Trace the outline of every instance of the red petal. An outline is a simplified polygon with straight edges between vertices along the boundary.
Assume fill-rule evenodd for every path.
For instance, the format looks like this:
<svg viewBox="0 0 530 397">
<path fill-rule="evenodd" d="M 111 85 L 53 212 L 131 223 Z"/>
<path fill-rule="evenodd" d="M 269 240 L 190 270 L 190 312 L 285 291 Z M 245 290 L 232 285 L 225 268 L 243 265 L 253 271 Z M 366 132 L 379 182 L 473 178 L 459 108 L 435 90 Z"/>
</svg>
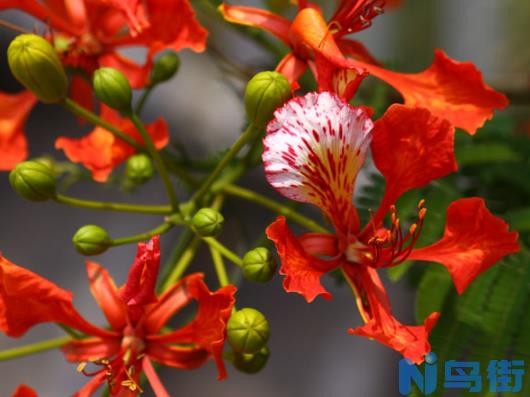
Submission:
<svg viewBox="0 0 530 397">
<path fill-rule="evenodd" d="M 232 23 L 255 27 L 262 29 L 272 34 L 289 46 L 289 30 L 291 22 L 287 19 L 271 12 L 257 8 L 241 6 L 233 6 L 226 4 L 221 4 L 219 10 L 223 15 L 226 20 Z"/>
<path fill-rule="evenodd" d="M 175 51 L 179 51 L 185 48 L 189 48 L 197 52 L 202 52 L 205 48 L 207 36 L 207 31 L 200 25 L 188 0 L 146 0 L 145 3 L 147 11 L 149 26 L 143 29 L 140 34 L 134 37 L 129 36 L 115 41 L 114 45 L 144 45 L 150 47 L 152 51 L 157 52 L 164 49 L 171 49 Z"/>
<path fill-rule="evenodd" d="M 124 305 L 119 295 L 117 288 L 114 283 L 107 270 L 98 264 L 88 261 L 86 264 L 91 292 L 108 321 L 114 331 L 121 331 L 127 322 L 127 313 Z"/>
<path fill-rule="evenodd" d="M 63 324 L 92 335 L 106 337 L 115 335 L 114 334 L 96 327 L 84 320 L 75 309 L 72 302 L 72 293 L 61 288 L 49 281 L 28 270 L 18 266 L 12 263 L 0 255 L 0 330 L 12 337 L 18 337 L 22 335 L 30 328 L 40 323 L 55 322 Z"/>
<path fill-rule="evenodd" d="M 70 87 L 70 93 L 72 100 L 79 104 L 89 111 L 92 111 L 94 107 L 93 92 L 91 84 L 86 80 L 79 76 L 74 75 L 71 80 Z M 79 118 L 82 123 L 86 122 L 86 120 Z"/>
<path fill-rule="evenodd" d="M 435 116 L 447 119 L 450 123 L 472 134 L 492 117 L 494 109 L 504 109 L 508 104 L 507 98 L 484 83 L 481 74 L 471 62 L 458 62 L 451 59 L 442 50 L 436 50 L 434 63 L 425 71 L 415 74 L 405 74 L 389 71 L 370 64 L 356 61 L 359 66 L 364 68 L 371 74 L 383 80 L 398 90 L 403 95 L 406 105 L 427 107 Z"/>
<path fill-rule="evenodd" d="M 200 367 L 207 361 L 210 356 L 208 350 L 201 348 L 185 347 L 165 345 L 161 343 L 149 343 L 145 353 L 155 361 L 163 365 L 175 368 L 188 369 L 192 369 Z"/>
<path fill-rule="evenodd" d="M 115 136 L 110 132 L 100 127 L 96 127 L 94 130 L 84 137 L 78 139 L 63 137 L 59 137 L 54 144 L 57 149 L 63 149 L 67 157 L 74 162 L 81 163 L 92 172 L 92 177 L 99 182 L 105 182 L 114 168 L 136 152 L 131 146 Z M 134 138 L 136 142 L 142 144 L 143 142 L 131 121 L 118 117 L 117 113 L 102 106 L 102 118 L 114 124 L 124 133 Z M 159 119 L 146 127 L 158 150 L 168 144 L 169 134 L 167 123 L 163 119 Z"/>
<path fill-rule="evenodd" d="M 286 276 L 283 282 L 283 285 L 286 292 L 295 292 L 300 294 L 305 298 L 307 302 L 312 302 L 317 296 L 322 295 L 324 299 L 331 299 L 331 294 L 320 284 L 320 277 L 337 266 L 333 264 L 328 264 L 329 268 L 323 267 L 321 261 L 310 255 L 305 251 L 300 243 L 288 227 L 283 216 L 279 216 L 275 222 L 268 226 L 266 230 L 267 237 L 274 242 L 281 261 L 281 265 L 280 274 Z"/>
<path fill-rule="evenodd" d="M 37 393 L 32 389 L 25 385 L 20 385 L 16 390 L 12 396 L 13 397 L 37 397 Z"/>
<path fill-rule="evenodd" d="M 331 27 L 336 29 L 335 35 L 339 37 L 363 30 L 371 26 L 371 20 L 382 13 L 383 7 L 387 2 L 383 0 L 341 0 L 334 15 L 332 17 L 330 21 L 335 22 L 337 26 L 331 25 Z"/>
<path fill-rule="evenodd" d="M 406 191 L 423 186 L 433 180 L 444 176 L 456 171 L 457 166 L 454 154 L 454 128 L 445 120 L 433 116 L 428 110 L 420 108 L 412 108 L 402 105 L 392 105 L 383 116 L 375 124 L 371 148 L 374 162 L 376 166 L 386 179 L 386 191 L 380 207 L 374 219 L 376 227 L 391 206 Z"/>
<path fill-rule="evenodd" d="M 187 282 L 187 288 L 190 295 L 198 304 L 198 312 L 193 321 L 179 330 L 165 334 L 148 337 L 148 343 L 191 343 L 196 344 L 196 347 L 205 349 L 215 359 L 219 375 L 218 380 L 226 378 L 226 372 L 222 358 L 222 353 L 225 337 L 226 324 L 231 314 L 232 308 L 235 302 L 234 295 L 236 292 L 236 287 L 231 285 L 223 287 L 215 292 L 210 292 L 206 284 L 202 281 L 202 277 L 191 277 Z"/>
<path fill-rule="evenodd" d="M 431 261 L 440 263 L 446 267 L 450 273 L 458 292 L 462 293 L 476 277 L 506 255 L 519 251 L 518 238 L 518 232 L 508 232 L 508 224 L 500 218 L 496 217 L 486 208 L 484 200 L 480 198 L 468 198 L 455 201 L 448 207 L 445 231 L 443 237 L 437 242 L 429 246 L 413 250 L 408 259 Z"/>
<path fill-rule="evenodd" d="M 147 84 L 149 75 L 152 68 L 152 61 L 153 55 L 152 51 L 149 51 L 145 65 L 140 65 L 128 58 L 116 52 L 108 53 L 98 58 L 101 66 L 111 67 L 120 70 L 128 79 L 133 89 L 134 88 L 142 88 Z"/>
<path fill-rule="evenodd" d="M 159 236 L 155 236 L 147 243 L 139 242 L 136 257 L 130 269 L 126 284 L 121 288 L 120 293 L 121 299 L 127 306 L 130 319 L 134 322 L 138 321 L 144 312 L 144 307 L 157 301 L 155 290 L 160 262 L 160 257 Z"/>
<path fill-rule="evenodd" d="M 348 56 L 361 61 L 376 65 L 381 66 L 381 64 L 369 51 L 361 42 L 355 40 L 345 39 L 338 39 L 337 42 L 338 46 L 345 56 Z"/>
<path fill-rule="evenodd" d="M 307 68 L 307 63 L 297 57 L 292 53 L 288 53 L 279 63 L 276 68 L 276 71 L 284 75 L 293 88 L 296 85 L 298 80 L 303 74 Z"/>
<path fill-rule="evenodd" d="M 423 326 L 406 326 L 393 317 L 385 289 L 375 269 L 359 265 L 344 265 L 345 275 L 357 296 L 357 302 L 366 324 L 355 329 L 348 329 L 349 333 L 367 337 L 375 340 L 395 350 L 418 365 L 423 361 L 425 356 L 431 349 L 428 339 L 429 334 L 439 317 L 439 313 L 432 313 L 425 321 Z"/>
<path fill-rule="evenodd" d="M 263 159 L 267 179 L 272 186 L 285 196 L 296 201 L 310 203 L 322 209 L 332 221 L 335 227 L 343 233 L 358 228 L 358 218 L 352 203 L 352 198 L 356 177 L 363 163 L 371 136 L 372 122 L 363 108 L 354 108 L 335 95 L 326 92 L 320 94 L 312 93 L 292 99 L 274 113 L 274 119 L 267 125 L 267 135 L 264 141 Z"/>
<path fill-rule="evenodd" d="M 118 335 L 113 338 L 107 338 L 103 339 L 99 338 L 93 338 L 73 340 L 61 347 L 61 350 L 64 354 L 67 360 L 71 362 L 78 362 L 89 361 L 95 359 L 100 359 L 112 357 L 118 354 L 121 349 L 121 335 Z"/>
<path fill-rule="evenodd" d="M 0 170 L 10 170 L 19 162 L 24 160 L 27 156 L 27 148 L 26 139 L 24 131 L 24 125 L 29 114 L 37 101 L 36 97 L 29 91 L 23 91 L 16 94 L 0 93 Z"/>
<path fill-rule="evenodd" d="M 151 387 L 153 390 L 156 397 L 170 397 L 169 393 L 167 392 L 159 378 L 151 362 L 148 357 L 145 357 L 143 361 L 143 369 Z"/>
<path fill-rule="evenodd" d="M 105 373 L 103 370 L 102 372 L 98 374 L 88 383 L 77 392 L 73 397 L 89 397 L 93 396 L 96 391 L 102 386 L 105 381 Z"/>
</svg>

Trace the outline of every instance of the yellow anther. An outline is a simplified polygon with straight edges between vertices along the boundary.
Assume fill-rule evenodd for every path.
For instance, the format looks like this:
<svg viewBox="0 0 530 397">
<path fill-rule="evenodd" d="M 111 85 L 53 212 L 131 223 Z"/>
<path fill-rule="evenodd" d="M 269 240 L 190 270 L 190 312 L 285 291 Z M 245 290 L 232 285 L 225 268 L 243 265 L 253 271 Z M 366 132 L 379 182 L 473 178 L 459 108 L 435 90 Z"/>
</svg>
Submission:
<svg viewBox="0 0 530 397">
<path fill-rule="evenodd" d="M 87 366 L 87 362 L 81 362 L 77 367 L 76 371 L 79 373 L 82 373 L 85 369 Z"/>
<path fill-rule="evenodd" d="M 415 234 L 413 233 L 415 232 L 417 228 L 417 224 L 415 223 L 411 225 L 409 229 L 409 233 L 411 234 Z"/>
<path fill-rule="evenodd" d="M 419 212 L 419 215 L 418 216 L 420 220 L 424 218 L 426 214 L 427 210 L 426 208 L 422 208 Z"/>
<path fill-rule="evenodd" d="M 418 204 L 418 209 L 422 209 L 425 203 L 425 199 L 421 199 Z"/>
</svg>

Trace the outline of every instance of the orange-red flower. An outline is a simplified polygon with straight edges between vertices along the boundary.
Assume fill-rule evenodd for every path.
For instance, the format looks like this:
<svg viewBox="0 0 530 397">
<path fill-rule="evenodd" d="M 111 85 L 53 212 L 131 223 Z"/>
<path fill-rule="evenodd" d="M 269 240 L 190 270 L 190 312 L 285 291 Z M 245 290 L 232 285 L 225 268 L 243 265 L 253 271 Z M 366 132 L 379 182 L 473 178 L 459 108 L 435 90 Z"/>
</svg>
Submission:
<svg viewBox="0 0 530 397">
<path fill-rule="evenodd" d="M 390 84 L 402 94 L 407 105 L 426 107 L 436 116 L 449 120 L 451 124 L 473 134 L 487 120 L 491 118 L 494 110 L 506 107 L 508 103 L 505 96 L 495 91 L 483 82 L 481 74 L 472 63 L 454 61 L 439 49 L 435 53 L 435 59 L 432 65 L 424 71 L 416 74 L 406 74 L 389 71 L 381 67 L 360 42 L 344 38 L 345 36 L 369 27 L 372 19 L 383 11 L 384 1 L 376 0 L 341 0 L 337 9 L 331 20 L 327 23 L 318 7 L 306 1 L 299 1 L 299 10 L 293 21 L 267 11 L 250 7 L 222 5 L 221 10 L 226 20 L 235 23 L 257 27 L 266 30 L 281 40 L 291 48 L 291 52 L 278 64 L 277 69 L 293 82 L 299 78 L 308 66 L 312 69 L 318 81 L 320 91 L 332 91 L 347 100 L 351 99 L 363 77 L 368 73 Z"/>
<path fill-rule="evenodd" d="M 320 283 L 321 276 L 332 270 L 340 268 L 354 291 L 360 312 L 366 324 L 348 332 L 369 337 L 391 347 L 418 364 L 430 350 L 428 335 L 440 314 L 432 313 L 422 326 L 405 326 L 392 316 L 389 300 L 376 268 L 395 266 L 407 259 L 437 261 L 447 267 L 460 293 L 472 280 L 502 257 L 519 249 L 516 232 L 509 232 L 507 224 L 489 212 L 481 198 L 468 198 L 455 201 L 448 207 L 444 238 L 431 246 L 413 249 L 425 220 L 426 211 L 422 200 L 418 206 L 418 220 L 405 230 L 399 219 L 394 204 L 401 195 L 410 190 L 421 187 L 456 170 L 453 143 L 455 130 L 448 121 L 436 117 L 425 109 L 394 105 L 374 124 L 365 108 L 354 108 L 334 94 L 325 92 L 320 94 L 312 93 L 291 100 L 278 110 L 267 128 L 263 157 L 267 179 L 271 185 L 287 198 L 316 205 L 323 211 L 335 228 L 335 234 L 309 233 L 296 237 L 288 228 L 285 218 L 280 217 L 267 228 L 267 235 L 275 244 L 282 262 L 280 273 L 286 276 L 283 284 L 286 292 L 297 292 L 310 302 L 320 295 L 328 299 L 332 296 Z M 357 211 L 352 202 L 356 177 L 364 162 L 369 146 L 376 167 L 386 179 L 386 190 L 379 209 L 368 223 L 362 229 Z M 384 216 L 390 212 L 390 228 L 384 226 Z"/>
<path fill-rule="evenodd" d="M 25 385 L 20 385 L 15 391 L 12 397 L 37 397 L 37 395 L 34 390 Z"/>
<path fill-rule="evenodd" d="M 198 22 L 188 0 L 149 0 L 145 1 L 133 0 L 120 1 L 114 0 L 43 0 L 0 0 L 0 10 L 11 9 L 19 9 L 48 24 L 53 31 L 49 38 L 54 44 L 64 65 L 75 70 L 71 80 L 70 89 L 71 97 L 77 102 L 90 109 L 93 105 L 93 95 L 91 86 L 87 80 L 96 69 L 103 66 L 113 67 L 123 72 L 128 78 L 133 88 L 140 88 L 147 85 L 153 57 L 159 52 L 166 49 L 177 51 L 186 48 L 199 52 L 205 49 L 207 32 Z M 0 170 L 8 170 L 27 157 L 26 140 L 22 131 L 25 118 L 35 103 L 33 96 L 25 91 L 14 95 L 0 93 Z M 147 48 L 147 57 L 144 65 L 140 65 L 121 54 L 120 50 L 133 46 Z"/>
<path fill-rule="evenodd" d="M 114 168 L 135 153 L 135 149 L 131 146 L 102 127 L 98 127 L 82 138 L 77 138 L 60 137 L 56 140 L 55 145 L 56 149 L 63 149 L 67 157 L 72 161 L 77 163 L 81 163 L 92 172 L 93 179 L 99 182 L 105 182 Z M 126 134 L 134 139 L 139 144 L 143 145 L 142 138 L 131 121 L 127 119 L 120 117 L 117 112 L 101 104 L 101 117 L 114 125 Z M 169 133 L 167 124 L 164 119 L 160 118 L 153 123 L 147 126 L 146 129 L 158 150 L 165 147 L 169 141 Z"/>
<path fill-rule="evenodd" d="M 131 396 L 138 394 L 140 373 L 145 373 L 157 397 L 169 397 L 153 368 L 152 361 L 175 368 L 197 368 L 212 357 L 216 362 L 220 380 L 226 376 L 222 355 L 227 323 L 234 303 L 235 286 L 227 286 L 211 293 L 203 280 L 203 275 L 197 273 L 187 276 L 158 297 L 154 293 L 160 258 L 159 240 L 157 236 L 146 244 L 140 243 L 126 283 L 122 288 L 117 288 L 106 270 L 98 264 L 88 261 L 87 268 L 91 292 L 109 322 L 109 328 L 100 328 L 86 321 L 75 309 L 72 302 L 72 293 L 29 271 L 12 263 L 0 255 L 0 330 L 12 337 L 21 336 L 34 325 L 45 322 L 56 322 L 80 331 L 90 337 L 72 340 L 61 348 L 69 361 L 80 363 L 77 370 L 94 378 L 75 395 L 86 397 L 93 395 L 104 382 L 108 382 L 112 395 Z M 198 305 L 197 313 L 191 322 L 176 330 L 162 330 L 173 315 L 194 300 Z"/>
</svg>

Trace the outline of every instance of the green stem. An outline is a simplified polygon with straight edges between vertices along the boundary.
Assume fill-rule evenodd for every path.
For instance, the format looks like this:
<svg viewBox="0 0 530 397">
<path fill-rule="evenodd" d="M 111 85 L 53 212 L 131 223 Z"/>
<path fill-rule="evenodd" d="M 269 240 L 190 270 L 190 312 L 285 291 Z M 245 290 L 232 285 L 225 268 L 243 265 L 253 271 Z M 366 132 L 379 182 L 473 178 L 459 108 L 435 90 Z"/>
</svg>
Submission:
<svg viewBox="0 0 530 397">
<path fill-rule="evenodd" d="M 220 286 L 223 287 L 231 283 L 228 278 L 226 270 L 223 259 L 221 255 L 217 250 L 210 246 L 209 248 L 212 259 Z"/>
<path fill-rule="evenodd" d="M 94 125 L 99 126 L 107 130 L 139 151 L 144 151 L 144 148 L 135 141 L 134 139 L 127 135 L 110 123 L 104 120 L 92 112 L 86 109 L 69 98 L 65 98 L 62 103 L 65 108 L 77 116 L 84 119 Z"/>
<path fill-rule="evenodd" d="M 158 214 L 163 215 L 172 213 L 172 209 L 170 206 L 156 205 L 140 205 L 121 203 L 103 202 L 79 199 L 59 194 L 55 197 L 55 201 L 59 203 L 81 208 L 85 208 L 95 210 L 127 212 L 149 214 Z"/>
<path fill-rule="evenodd" d="M 191 201 L 196 204 L 200 202 L 209 191 L 211 187 L 226 167 L 235 157 L 246 143 L 251 140 L 254 135 L 260 129 L 252 124 L 250 124 L 244 132 L 239 137 L 229 150 L 217 165 L 215 169 L 209 175 L 200 187 L 191 198 Z"/>
<path fill-rule="evenodd" d="M 229 184 L 224 186 L 222 191 L 227 194 L 247 200 L 268 208 L 288 218 L 314 232 L 321 233 L 330 233 L 327 229 L 321 226 L 317 223 L 294 210 L 288 207 L 266 197 L 255 192 L 232 184 Z"/>
<path fill-rule="evenodd" d="M 174 212 L 179 212 L 179 201 L 173 188 L 168 172 L 160 154 L 156 148 L 152 140 L 138 116 L 133 112 L 129 117 L 141 135 L 143 139 L 148 151 L 153 159 L 164 184 L 168 197 L 170 200 L 172 208 Z"/>
<path fill-rule="evenodd" d="M 201 239 L 206 242 L 212 249 L 214 249 L 229 260 L 241 268 L 243 266 L 243 262 L 241 258 L 221 243 L 216 239 L 212 237 L 205 237 Z"/>
<path fill-rule="evenodd" d="M 127 237 L 123 237 L 115 239 L 111 241 L 112 246 L 116 246 L 133 243 L 144 240 L 146 240 L 156 235 L 164 234 L 172 228 L 175 224 L 167 222 L 167 223 L 162 224 L 155 228 L 149 231 L 139 234 Z"/>
<path fill-rule="evenodd" d="M 182 276 L 184 274 L 195 255 L 200 245 L 201 241 L 198 237 L 195 237 L 184 251 L 182 255 L 169 275 L 162 285 L 161 290 L 165 291 L 177 282 Z"/>
<path fill-rule="evenodd" d="M 56 323 L 56 325 L 60 328 L 72 338 L 75 339 L 82 339 L 84 336 L 85 335 L 81 333 L 70 327 L 60 323 Z"/>
<path fill-rule="evenodd" d="M 29 355 L 49 350 L 60 347 L 72 340 L 72 338 L 68 336 L 52 339 L 27 345 L 6 350 L 0 352 L 0 361 L 4 361 Z"/>
<path fill-rule="evenodd" d="M 195 235 L 189 228 L 185 228 L 182 232 L 179 238 L 178 242 L 170 254 L 168 259 L 166 260 L 161 272 L 160 271 L 161 276 L 157 292 L 162 293 L 162 287 L 170 275 L 173 269 L 173 267 L 181 257 L 188 246 L 191 242 Z"/>
<path fill-rule="evenodd" d="M 147 86 L 143 91 L 134 109 L 134 113 L 139 115 L 142 111 L 144 106 L 154 87 L 155 86 Z"/>
</svg>

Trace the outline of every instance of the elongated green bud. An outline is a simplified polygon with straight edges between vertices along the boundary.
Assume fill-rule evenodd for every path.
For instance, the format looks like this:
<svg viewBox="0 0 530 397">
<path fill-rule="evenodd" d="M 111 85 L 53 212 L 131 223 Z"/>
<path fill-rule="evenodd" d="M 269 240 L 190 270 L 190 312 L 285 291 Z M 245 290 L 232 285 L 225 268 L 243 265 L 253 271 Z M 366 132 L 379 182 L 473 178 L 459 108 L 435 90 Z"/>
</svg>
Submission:
<svg viewBox="0 0 530 397">
<path fill-rule="evenodd" d="M 111 245 L 111 239 L 106 230 L 96 225 L 85 225 L 79 229 L 74 235 L 72 239 L 73 244 L 76 250 L 83 255 L 89 256 L 101 254 L 107 250 Z"/>
<path fill-rule="evenodd" d="M 153 176 L 154 172 L 154 168 L 153 164 L 151 160 L 147 155 L 143 154 L 137 154 L 132 156 L 127 160 L 126 167 L 126 175 L 133 183 L 138 184 L 142 184 L 149 180 Z"/>
<path fill-rule="evenodd" d="M 31 201 L 45 201 L 54 198 L 56 194 L 56 179 L 52 169 L 47 165 L 39 161 L 27 161 L 19 163 L 10 173 L 9 178 L 10 184 L 17 193 L 24 198 Z"/>
<path fill-rule="evenodd" d="M 229 343 L 236 352 L 253 354 L 259 352 L 266 344 L 270 334 L 269 323 L 263 314 L 257 310 L 252 308 L 244 308 L 233 313 L 230 318 L 227 324 L 227 335 Z"/>
<path fill-rule="evenodd" d="M 16 37 L 10 44 L 7 51 L 9 67 L 11 71 L 18 81 L 37 96 L 39 100 L 45 103 L 50 103 L 59 102 L 67 95 L 68 83 L 64 69 L 57 53 L 50 43 L 40 36 L 33 34 L 23 34 Z"/>
<path fill-rule="evenodd" d="M 249 280 L 260 283 L 264 283 L 269 281 L 273 277 L 276 270 L 276 262 L 270 250 L 264 247 L 258 247 L 246 253 L 243 259 L 243 264 L 242 268 L 244 277 Z"/>
<path fill-rule="evenodd" d="M 264 346 L 260 351 L 254 354 L 243 353 L 239 353 L 235 352 L 232 358 L 232 362 L 235 368 L 242 372 L 249 374 L 254 374 L 258 372 L 264 368 L 270 356 L 270 352 L 267 346 Z"/>
<path fill-rule="evenodd" d="M 287 79 L 280 73 L 273 71 L 267 71 L 256 74 L 248 83 L 245 91 L 244 102 L 247 115 L 249 121 L 256 126 L 264 126 L 272 119 L 274 111 L 291 97 L 291 88 Z"/>
<path fill-rule="evenodd" d="M 202 208 L 193 216 L 192 220 L 192 224 L 194 228 L 199 235 L 203 237 L 214 237 L 220 233 L 223 227 L 224 222 L 224 218 L 221 213 L 211 208 Z"/>
<path fill-rule="evenodd" d="M 169 52 L 159 57 L 155 62 L 153 68 L 151 72 L 150 81 L 150 85 L 153 86 L 162 82 L 170 80 L 178 71 L 180 66 L 180 59 L 178 55 L 173 52 Z"/>
<path fill-rule="evenodd" d="M 132 110 L 131 104 L 132 100 L 132 90 L 129 82 L 125 75 L 116 69 L 105 67 L 95 70 L 93 77 L 93 86 L 95 94 L 99 100 L 108 106 L 124 114 L 129 114 Z"/>
</svg>

